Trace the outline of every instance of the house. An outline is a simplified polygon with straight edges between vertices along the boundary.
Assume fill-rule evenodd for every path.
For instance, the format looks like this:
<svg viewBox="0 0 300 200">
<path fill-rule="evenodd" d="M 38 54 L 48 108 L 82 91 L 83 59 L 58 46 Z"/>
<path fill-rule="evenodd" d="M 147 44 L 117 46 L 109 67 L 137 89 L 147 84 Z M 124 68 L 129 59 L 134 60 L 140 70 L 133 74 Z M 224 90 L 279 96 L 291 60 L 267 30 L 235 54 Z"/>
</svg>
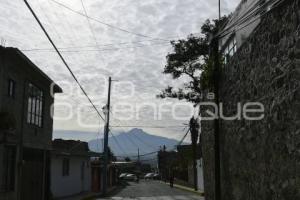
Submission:
<svg viewBox="0 0 300 200">
<path fill-rule="evenodd" d="M 79 141 L 57 139 L 52 142 L 51 165 L 51 190 L 53 198 L 58 198 L 76 195 L 82 193 L 91 192 L 92 187 L 91 183 L 92 183 L 91 177 L 92 171 L 91 162 L 91 158 L 94 157 L 100 156 L 100 154 L 89 151 L 88 143 Z"/>
<path fill-rule="evenodd" d="M 101 193 L 103 189 L 103 164 L 103 159 L 98 157 L 99 158 L 94 159 L 91 164 L 92 170 L 92 192 L 97 193 Z M 107 166 L 107 189 L 108 191 L 115 187 L 116 186 L 118 182 L 119 168 L 117 167 L 117 163 L 114 162 L 110 156 L 109 161 L 109 162 Z"/>
<path fill-rule="evenodd" d="M 224 27 L 220 30 L 220 42 L 219 40 L 220 49 L 225 58 L 225 62 L 227 63 L 229 58 L 233 56 L 251 34 L 259 24 L 263 15 L 274 5 L 276 1 L 266 0 L 242 0 L 234 12 L 230 15 L 228 20 Z"/>
<path fill-rule="evenodd" d="M 49 166 L 53 124 L 53 120 L 51 115 L 54 101 L 54 94 L 62 92 L 62 89 L 57 85 L 19 50 L 15 48 L 8 48 L 0 46 L 0 199 L 11 200 L 44 200 L 49 199 L 50 193 L 50 170 Z"/>
<path fill-rule="evenodd" d="M 164 148 L 158 152 L 158 170 L 162 180 L 166 182 L 169 181 L 171 173 L 171 170 L 175 170 L 173 169 L 178 166 L 177 163 L 178 158 L 178 153 L 175 151 L 166 151 L 166 149 Z M 185 170 L 180 170 L 177 168 L 175 175 L 180 179 L 184 178 L 183 179 L 187 178 L 187 174 Z M 184 165 L 186 163 L 180 163 Z M 185 168 L 186 168 L 186 166 L 182 167 Z M 181 167 L 180 169 L 182 169 Z"/>
<path fill-rule="evenodd" d="M 188 185 L 193 186 L 194 186 L 194 177 L 196 176 L 198 190 L 203 191 L 204 191 L 203 169 L 202 160 L 201 149 L 201 145 L 197 145 L 196 160 L 196 174 L 194 174 L 193 161 L 193 156 L 192 145 L 179 145 L 178 147 L 177 145 L 178 156 L 179 162 L 183 162 L 187 163 L 187 181 Z"/>
<path fill-rule="evenodd" d="M 196 167 L 197 171 L 196 175 L 194 173 L 193 166 L 193 160 L 192 145 L 177 145 L 177 151 L 167 151 L 163 150 L 159 151 L 158 156 L 158 163 L 159 173 L 163 181 L 169 181 L 172 171 L 175 179 L 175 183 L 186 186 L 190 187 L 194 187 L 194 179 L 195 175 L 197 179 L 197 189 L 204 192 L 203 173 L 202 157 L 200 149 L 201 149 L 199 145 L 197 146 L 198 152 L 197 150 L 196 163 L 197 163 Z"/>
</svg>

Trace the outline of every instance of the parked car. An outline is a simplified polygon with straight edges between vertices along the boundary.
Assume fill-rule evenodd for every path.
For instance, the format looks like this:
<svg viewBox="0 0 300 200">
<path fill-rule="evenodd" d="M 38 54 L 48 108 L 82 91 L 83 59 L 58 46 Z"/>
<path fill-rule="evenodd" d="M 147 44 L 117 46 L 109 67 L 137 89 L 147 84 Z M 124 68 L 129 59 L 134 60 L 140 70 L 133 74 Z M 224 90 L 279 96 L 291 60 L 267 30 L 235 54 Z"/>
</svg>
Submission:
<svg viewBox="0 0 300 200">
<path fill-rule="evenodd" d="M 144 179 L 153 179 L 154 175 L 154 173 L 147 173 L 144 177 Z"/>
<path fill-rule="evenodd" d="M 120 173 L 119 179 L 123 180 L 127 175 L 127 173 L 122 173 L 121 175 Z"/>
<path fill-rule="evenodd" d="M 156 173 L 153 175 L 153 179 L 158 180 L 160 179 L 160 175 Z"/>
<path fill-rule="evenodd" d="M 134 174 L 127 174 L 123 179 L 123 180 L 132 181 L 136 181 L 137 180 L 137 176 Z"/>
</svg>

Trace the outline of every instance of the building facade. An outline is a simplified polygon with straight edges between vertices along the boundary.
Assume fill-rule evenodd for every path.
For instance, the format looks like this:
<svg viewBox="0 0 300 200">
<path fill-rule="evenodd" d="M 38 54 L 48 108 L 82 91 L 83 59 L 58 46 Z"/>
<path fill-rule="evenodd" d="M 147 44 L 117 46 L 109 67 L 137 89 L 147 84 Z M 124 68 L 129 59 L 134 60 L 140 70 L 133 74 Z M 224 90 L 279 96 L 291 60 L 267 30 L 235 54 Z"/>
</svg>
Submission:
<svg viewBox="0 0 300 200">
<path fill-rule="evenodd" d="M 54 94 L 62 92 L 61 88 L 53 83 L 53 81 L 25 56 L 22 52 L 15 48 L 10 48 L 0 47 L 0 145 L 0 199 L 6 200 L 25 200 L 29 199 L 36 200 L 47 199 L 50 195 L 49 187 L 50 179 L 50 171 L 49 167 L 53 124 L 53 120 L 51 116 L 54 100 Z"/>
<path fill-rule="evenodd" d="M 52 144 L 53 149 L 51 155 L 51 191 L 53 199 L 76 195 L 82 193 L 90 192 L 92 188 L 91 183 L 92 183 L 91 178 L 92 171 L 91 170 L 91 157 L 97 155 L 89 151 L 88 145 L 86 142 L 67 140 L 55 139 Z"/>
<path fill-rule="evenodd" d="M 234 12 L 230 15 L 228 20 L 224 27 L 220 30 L 220 42 L 219 40 L 220 49 L 225 58 L 225 62 L 227 63 L 229 59 L 233 56 L 251 34 L 260 23 L 262 17 L 270 10 L 273 5 L 275 5 L 278 0 L 273 1 L 269 0 L 242 0 Z"/>
<path fill-rule="evenodd" d="M 201 153 L 200 149 L 202 148 L 198 145 L 197 147 L 196 158 L 196 174 L 194 173 L 193 160 L 193 156 L 192 145 L 177 145 L 177 151 L 168 151 L 162 150 L 158 152 L 158 167 L 160 176 L 162 180 L 166 182 L 170 181 L 171 176 L 174 176 L 175 182 L 180 185 L 184 185 L 192 188 L 195 186 L 194 181 L 197 180 L 197 190 L 204 192 L 203 170 L 203 166 Z"/>
</svg>

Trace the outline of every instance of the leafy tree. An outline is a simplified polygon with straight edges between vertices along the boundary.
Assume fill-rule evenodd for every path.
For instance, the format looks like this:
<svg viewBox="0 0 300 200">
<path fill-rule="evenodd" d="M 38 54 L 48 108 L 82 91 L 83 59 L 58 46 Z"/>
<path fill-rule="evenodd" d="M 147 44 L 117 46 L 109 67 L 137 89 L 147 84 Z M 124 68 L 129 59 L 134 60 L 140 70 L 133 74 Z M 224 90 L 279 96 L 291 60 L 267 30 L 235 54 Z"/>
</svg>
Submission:
<svg viewBox="0 0 300 200">
<path fill-rule="evenodd" d="M 210 55 L 210 40 L 217 32 L 217 27 L 222 24 L 226 22 L 227 18 L 223 17 L 220 21 L 218 20 L 212 20 L 214 21 L 206 20 L 206 21 L 201 28 L 202 36 L 198 37 L 193 35 L 188 35 L 187 39 L 183 39 L 176 41 L 171 41 L 171 45 L 173 46 L 173 52 L 167 55 L 167 63 L 165 66 L 163 73 L 166 74 L 171 75 L 173 79 L 178 79 L 182 77 L 189 77 L 189 81 L 185 83 L 182 88 L 174 89 L 173 87 L 169 86 L 165 89 L 157 96 L 160 98 L 176 98 L 180 100 L 185 100 L 196 103 L 200 101 L 201 97 L 201 92 L 206 89 L 211 89 L 213 84 L 213 69 L 214 63 L 212 58 Z"/>
<path fill-rule="evenodd" d="M 131 162 L 131 159 L 128 157 L 126 157 L 125 160 L 127 162 Z"/>
</svg>

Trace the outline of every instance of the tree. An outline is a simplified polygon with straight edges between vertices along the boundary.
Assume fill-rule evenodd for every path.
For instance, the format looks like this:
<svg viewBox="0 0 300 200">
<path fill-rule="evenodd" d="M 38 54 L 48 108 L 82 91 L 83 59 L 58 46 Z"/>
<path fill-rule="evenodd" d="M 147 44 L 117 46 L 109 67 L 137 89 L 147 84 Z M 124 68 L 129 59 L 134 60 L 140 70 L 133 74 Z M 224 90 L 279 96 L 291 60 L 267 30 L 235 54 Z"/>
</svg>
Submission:
<svg viewBox="0 0 300 200">
<path fill-rule="evenodd" d="M 131 162 L 131 159 L 128 157 L 126 157 L 125 160 L 127 162 Z"/>
<path fill-rule="evenodd" d="M 214 21 L 206 20 L 201 29 L 203 36 L 198 37 L 193 35 L 189 35 L 186 39 L 175 41 L 171 41 L 171 46 L 172 44 L 174 52 L 167 54 L 167 64 L 165 65 L 163 73 L 166 74 L 171 75 L 173 79 L 178 79 L 182 77 L 189 77 L 189 81 L 185 83 L 182 88 L 174 89 L 173 87 L 169 86 L 165 89 L 157 96 L 160 98 L 176 98 L 180 100 L 186 100 L 190 102 L 197 103 L 200 101 L 202 91 L 206 89 L 211 89 L 213 85 L 213 66 L 214 64 L 213 59 L 210 55 L 210 41 L 213 35 L 217 34 L 217 28 L 219 23 L 223 24 L 227 21 L 227 17 L 223 17 L 220 21 L 218 20 L 212 20 Z"/>
</svg>

